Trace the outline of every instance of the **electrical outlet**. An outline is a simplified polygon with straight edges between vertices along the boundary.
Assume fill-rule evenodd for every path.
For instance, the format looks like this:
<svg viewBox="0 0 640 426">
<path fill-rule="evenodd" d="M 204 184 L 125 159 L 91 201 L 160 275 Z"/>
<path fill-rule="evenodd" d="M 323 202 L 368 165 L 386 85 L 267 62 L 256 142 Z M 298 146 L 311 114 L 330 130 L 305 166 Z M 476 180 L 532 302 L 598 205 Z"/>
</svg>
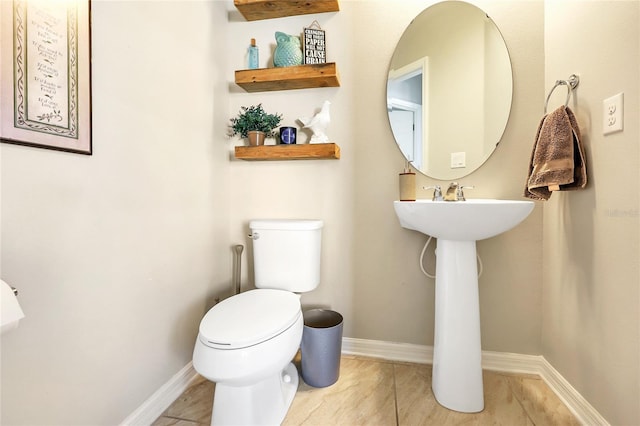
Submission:
<svg viewBox="0 0 640 426">
<path fill-rule="evenodd" d="M 605 135 L 624 130 L 623 129 L 624 115 L 624 97 L 622 92 L 603 101 L 603 134 Z"/>
</svg>

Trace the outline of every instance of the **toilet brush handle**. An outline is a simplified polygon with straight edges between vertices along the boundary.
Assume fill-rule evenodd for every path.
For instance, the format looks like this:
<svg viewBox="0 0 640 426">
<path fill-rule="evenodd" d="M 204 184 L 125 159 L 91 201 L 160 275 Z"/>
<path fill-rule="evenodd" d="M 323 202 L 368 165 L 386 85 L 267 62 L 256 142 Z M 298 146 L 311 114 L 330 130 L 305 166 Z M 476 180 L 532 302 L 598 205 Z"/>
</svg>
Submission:
<svg viewBox="0 0 640 426">
<path fill-rule="evenodd" d="M 241 291 L 241 259 L 242 253 L 244 248 L 243 245 L 237 245 L 234 247 L 235 253 L 235 272 L 234 276 L 235 282 L 235 294 L 239 294 Z"/>
</svg>

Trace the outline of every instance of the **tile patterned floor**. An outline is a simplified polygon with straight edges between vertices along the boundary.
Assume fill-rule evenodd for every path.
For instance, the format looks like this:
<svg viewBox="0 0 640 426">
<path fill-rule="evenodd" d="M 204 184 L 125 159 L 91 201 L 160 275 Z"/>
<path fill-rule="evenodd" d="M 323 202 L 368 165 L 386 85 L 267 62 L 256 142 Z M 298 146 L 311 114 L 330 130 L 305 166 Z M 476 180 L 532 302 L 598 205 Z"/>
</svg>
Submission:
<svg viewBox="0 0 640 426">
<path fill-rule="evenodd" d="M 519 375 L 488 371 L 484 372 L 485 409 L 481 413 L 469 414 L 454 412 L 442 407 L 436 402 L 431 390 L 431 365 L 405 363 L 350 356 L 343 356 L 341 360 L 340 378 L 336 384 L 326 388 L 314 388 L 307 385 L 301 380 L 296 397 L 282 426 L 315 425 L 319 426 L 334 425 L 379 425 L 383 426 L 458 425 L 507 425 L 511 426 L 554 425 L 579 425 L 578 421 L 539 377 L 534 375 Z M 154 422 L 152 426 L 189 426 L 210 424 L 214 384 L 201 377 L 188 389 Z"/>
</svg>

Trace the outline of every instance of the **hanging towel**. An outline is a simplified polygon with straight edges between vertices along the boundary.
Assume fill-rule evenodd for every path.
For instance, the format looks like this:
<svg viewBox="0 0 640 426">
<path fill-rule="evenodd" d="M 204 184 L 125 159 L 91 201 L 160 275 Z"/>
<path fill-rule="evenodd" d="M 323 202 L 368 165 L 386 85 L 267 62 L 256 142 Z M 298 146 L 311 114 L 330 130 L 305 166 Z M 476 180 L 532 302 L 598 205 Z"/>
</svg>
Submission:
<svg viewBox="0 0 640 426">
<path fill-rule="evenodd" d="M 532 154 L 527 183 L 524 193 L 525 197 L 538 200 L 548 200 L 554 190 L 575 190 L 585 188 L 587 181 L 587 176 L 584 152 L 576 119 L 570 107 L 562 106 L 544 116 L 539 125 Z"/>
</svg>

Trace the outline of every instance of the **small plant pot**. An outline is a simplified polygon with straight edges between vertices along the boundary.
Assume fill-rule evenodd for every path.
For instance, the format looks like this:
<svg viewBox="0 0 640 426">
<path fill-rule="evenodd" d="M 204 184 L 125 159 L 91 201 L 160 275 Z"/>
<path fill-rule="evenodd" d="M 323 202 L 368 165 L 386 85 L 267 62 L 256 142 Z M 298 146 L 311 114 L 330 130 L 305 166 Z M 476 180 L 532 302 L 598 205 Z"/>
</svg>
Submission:
<svg viewBox="0 0 640 426">
<path fill-rule="evenodd" d="M 247 134 L 248 134 L 249 144 L 251 146 L 259 146 L 264 145 L 265 140 L 266 136 L 265 132 L 259 131 L 248 131 Z"/>
</svg>

